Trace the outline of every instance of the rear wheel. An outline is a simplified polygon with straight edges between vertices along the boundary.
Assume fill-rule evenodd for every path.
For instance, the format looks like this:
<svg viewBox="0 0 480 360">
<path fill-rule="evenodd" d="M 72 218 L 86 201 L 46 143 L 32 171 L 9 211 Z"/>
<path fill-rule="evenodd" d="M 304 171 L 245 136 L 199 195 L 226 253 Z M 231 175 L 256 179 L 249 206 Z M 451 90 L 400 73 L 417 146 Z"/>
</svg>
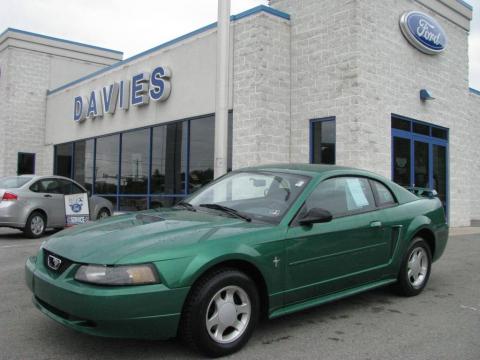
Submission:
<svg viewBox="0 0 480 360">
<path fill-rule="evenodd" d="M 23 231 L 27 237 L 32 238 L 37 238 L 41 237 L 44 233 L 46 228 L 46 218 L 42 213 L 38 211 L 34 211 L 28 218 L 25 227 Z"/>
<path fill-rule="evenodd" d="M 419 294 L 426 286 L 430 276 L 432 259 L 430 247 L 423 238 L 417 237 L 412 242 L 408 249 L 402 262 L 401 268 L 398 276 L 397 291 L 404 296 L 414 296 Z"/>
<path fill-rule="evenodd" d="M 185 304 L 180 327 L 180 334 L 184 341 L 192 348 L 200 351 L 206 355 L 213 357 L 224 356 L 236 352 L 246 344 L 255 328 L 259 318 L 259 296 L 255 284 L 247 275 L 235 269 L 220 269 L 206 276 L 195 285 Z"/>
<path fill-rule="evenodd" d="M 98 220 L 109 217 L 111 215 L 109 210 L 106 208 L 102 208 L 99 212 L 97 216 L 97 218 Z"/>
</svg>

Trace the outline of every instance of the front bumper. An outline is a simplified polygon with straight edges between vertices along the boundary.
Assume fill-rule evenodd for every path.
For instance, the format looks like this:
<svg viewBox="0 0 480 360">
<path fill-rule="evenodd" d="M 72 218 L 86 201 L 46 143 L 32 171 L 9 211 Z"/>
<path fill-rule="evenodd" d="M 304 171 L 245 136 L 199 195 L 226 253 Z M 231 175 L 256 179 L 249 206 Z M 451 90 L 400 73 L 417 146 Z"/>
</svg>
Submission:
<svg viewBox="0 0 480 360">
<path fill-rule="evenodd" d="M 27 285 L 33 293 L 33 302 L 39 310 L 54 320 L 75 330 L 92 335 L 108 337 L 147 339 L 167 339 L 176 336 L 182 307 L 190 288 L 169 289 L 163 284 L 141 286 L 107 287 L 90 285 L 77 282 L 73 278 L 78 265 L 73 264 L 60 275 L 55 274 L 45 268 L 40 257 L 30 257 L 26 263 L 26 281 Z"/>
</svg>

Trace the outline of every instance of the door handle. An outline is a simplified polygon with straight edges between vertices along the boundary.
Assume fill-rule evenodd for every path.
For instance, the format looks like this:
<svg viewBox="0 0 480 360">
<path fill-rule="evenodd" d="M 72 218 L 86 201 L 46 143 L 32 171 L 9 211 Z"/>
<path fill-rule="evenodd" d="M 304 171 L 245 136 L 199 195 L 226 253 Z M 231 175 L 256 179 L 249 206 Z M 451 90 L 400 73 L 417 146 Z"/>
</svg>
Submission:
<svg viewBox="0 0 480 360">
<path fill-rule="evenodd" d="M 382 227 L 382 222 L 380 221 L 373 221 L 370 223 L 370 227 L 374 228 L 378 228 Z"/>
<path fill-rule="evenodd" d="M 49 194 L 45 194 L 45 195 L 42 196 L 46 198 L 50 198 L 53 196 Z"/>
</svg>

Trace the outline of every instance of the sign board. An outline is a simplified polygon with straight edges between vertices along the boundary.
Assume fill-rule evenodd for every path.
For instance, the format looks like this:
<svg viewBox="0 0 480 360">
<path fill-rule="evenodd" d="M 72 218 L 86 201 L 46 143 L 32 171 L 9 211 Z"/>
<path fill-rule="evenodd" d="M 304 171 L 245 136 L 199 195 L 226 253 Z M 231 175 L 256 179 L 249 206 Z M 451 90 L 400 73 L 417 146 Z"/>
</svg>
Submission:
<svg viewBox="0 0 480 360">
<path fill-rule="evenodd" d="M 407 40 L 416 48 L 422 52 L 430 55 L 439 54 L 445 50 L 447 43 L 446 33 L 438 22 L 430 16 L 424 13 L 417 11 L 404 12 L 400 18 L 400 29 Z"/>
<path fill-rule="evenodd" d="M 89 205 L 87 193 L 79 193 L 81 194 L 65 195 L 65 203 L 66 225 L 69 226 L 87 223 L 90 219 Z"/>
<path fill-rule="evenodd" d="M 157 102 L 163 102 L 169 98 L 171 91 L 171 70 L 165 66 L 158 66 L 150 72 L 141 72 L 126 80 L 118 81 L 112 83 L 97 90 L 93 90 L 89 92 L 88 96 L 76 96 L 74 99 L 73 116 L 73 120 L 77 122 L 82 122 L 87 119 L 92 119 L 103 117 L 104 114 L 114 115 L 117 108 L 127 112 L 130 106 L 141 106 L 149 104 L 150 100 Z"/>
</svg>

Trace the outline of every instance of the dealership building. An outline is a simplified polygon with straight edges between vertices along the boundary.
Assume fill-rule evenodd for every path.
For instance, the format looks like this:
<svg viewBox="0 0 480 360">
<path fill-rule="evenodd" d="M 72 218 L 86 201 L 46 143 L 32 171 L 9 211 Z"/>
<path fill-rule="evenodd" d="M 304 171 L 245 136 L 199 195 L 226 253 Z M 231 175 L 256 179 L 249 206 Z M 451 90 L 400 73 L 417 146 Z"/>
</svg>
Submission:
<svg viewBox="0 0 480 360">
<path fill-rule="evenodd" d="M 480 218 L 480 92 L 468 87 L 468 38 L 473 8 L 461 0 L 376 0 L 368 1 L 270 0 L 270 6 L 260 6 L 231 17 L 230 38 L 228 156 L 228 168 L 233 169 L 265 163 L 320 163 L 353 166 L 377 172 L 403 185 L 435 188 L 444 204 L 452 226 L 465 226 Z M 211 24 L 124 60 L 121 52 L 9 28 L 0 37 L 0 176 L 26 173 L 63 175 L 74 178 L 92 192 L 110 199 L 120 212 L 171 205 L 213 178 L 215 131 L 215 90 L 217 25 Z"/>
</svg>

